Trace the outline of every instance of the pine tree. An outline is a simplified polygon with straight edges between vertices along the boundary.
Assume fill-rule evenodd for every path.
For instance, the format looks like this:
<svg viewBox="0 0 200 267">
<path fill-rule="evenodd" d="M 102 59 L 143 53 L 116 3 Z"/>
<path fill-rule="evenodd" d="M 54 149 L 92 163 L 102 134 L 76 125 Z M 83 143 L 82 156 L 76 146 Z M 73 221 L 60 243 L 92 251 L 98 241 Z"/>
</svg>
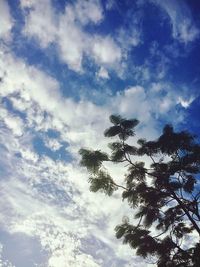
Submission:
<svg viewBox="0 0 200 267">
<path fill-rule="evenodd" d="M 135 217 L 139 222 L 135 225 L 130 224 L 129 220 L 125 220 L 115 228 L 117 239 L 123 239 L 123 244 L 129 244 L 131 248 L 136 249 L 136 254 L 145 258 L 152 257 L 156 258 L 156 263 L 158 267 L 173 267 L 177 266 L 182 267 L 200 267 L 200 215 L 199 211 L 200 195 L 199 175 L 200 171 L 200 146 L 197 142 L 195 137 L 187 131 L 175 132 L 171 125 L 166 125 L 161 136 L 157 139 L 153 141 L 148 141 L 144 139 L 139 139 L 136 146 L 129 145 L 127 141 L 130 137 L 135 136 L 135 127 L 138 125 L 139 121 L 135 119 L 128 120 L 116 115 L 111 115 L 110 119 L 112 126 L 105 130 L 104 137 L 117 137 L 116 141 L 108 144 L 111 151 L 110 155 L 99 150 L 80 149 L 81 161 L 81 165 L 86 167 L 90 174 L 89 182 L 90 184 L 90 190 L 94 192 L 101 191 L 110 196 L 118 189 L 122 189 L 122 199 L 127 201 L 130 206 L 135 212 Z M 120 185 L 115 182 L 103 165 L 107 160 L 116 163 L 126 163 L 127 170 L 124 176 L 124 184 Z M 133 161 L 134 158 L 141 159 L 148 156 L 151 162 L 147 167 L 144 161 Z M 184 241 L 195 236 L 198 241 L 188 244 Z"/>
</svg>

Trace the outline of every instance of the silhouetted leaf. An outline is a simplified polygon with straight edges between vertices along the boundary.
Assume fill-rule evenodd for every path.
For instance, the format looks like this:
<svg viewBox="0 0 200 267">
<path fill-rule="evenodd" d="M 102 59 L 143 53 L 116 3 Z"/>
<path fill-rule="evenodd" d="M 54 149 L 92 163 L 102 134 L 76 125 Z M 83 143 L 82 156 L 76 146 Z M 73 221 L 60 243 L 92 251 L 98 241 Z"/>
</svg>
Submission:
<svg viewBox="0 0 200 267">
<path fill-rule="evenodd" d="M 103 161 L 105 161 L 109 160 L 108 156 L 107 154 L 100 151 L 99 150 L 93 151 L 86 149 L 81 149 L 80 148 L 79 153 L 82 157 L 81 161 L 80 162 L 81 165 L 87 168 L 89 172 L 91 172 L 96 173 L 99 169 L 101 166 Z"/>
<path fill-rule="evenodd" d="M 186 182 L 184 183 L 183 188 L 186 192 L 191 193 L 192 193 L 193 189 L 194 191 L 194 186 L 196 182 L 196 180 L 192 175 L 188 175 L 187 178 Z"/>
<path fill-rule="evenodd" d="M 139 124 L 139 121 L 136 119 L 132 119 L 130 120 L 123 120 L 121 123 L 122 127 L 131 129 L 135 127 Z"/>
<path fill-rule="evenodd" d="M 113 183 L 113 181 L 110 175 L 107 173 L 103 171 L 99 171 L 95 176 L 91 176 L 89 179 L 90 186 L 90 190 L 93 192 L 101 191 L 110 196 L 114 191 L 118 189 Z"/>
<path fill-rule="evenodd" d="M 112 137 L 117 135 L 122 132 L 122 130 L 120 126 L 113 126 L 105 130 L 104 135 L 107 137 Z"/>
<path fill-rule="evenodd" d="M 115 125 L 119 125 L 124 119 L 119 115 L 111 115 L 109 118 L 112 124 L 113 123 Z"/>
</svg>

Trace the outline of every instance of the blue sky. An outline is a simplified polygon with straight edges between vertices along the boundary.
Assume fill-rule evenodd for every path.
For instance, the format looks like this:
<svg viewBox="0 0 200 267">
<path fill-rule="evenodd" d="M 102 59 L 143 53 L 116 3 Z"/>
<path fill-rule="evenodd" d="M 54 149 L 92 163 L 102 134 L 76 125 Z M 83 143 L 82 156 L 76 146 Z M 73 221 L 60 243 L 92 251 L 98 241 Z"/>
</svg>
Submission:
<svg viewBox="0 0 200 267">
<path fill-rule="evenodd" d="M 120 198 L 121 192 L 117 192 L 113 197 L 109 198 L 101 194 L 94 194 L 89 191 L 87 172 L 79 166 L 78 150 L 82 147 L 89 147 L 108 151 L 107 142 L 103 136 L 103 131 L 109 124 L 108 115 L 115 113 L 127 117 L 137 118 L 141 122 L 137 130 L 137 136 L 149 139 L 157 137 L 166 123 L 172 123 L 176 129 L 187 129 L 200 137 L 200 122 L 199 118 L 200 104 L 200 4 L 194 0 L 146 0 L 123 1 L 115 0 L 78 0 L 74 1 L 54 0 L 0 0 L 0 148 L 1 152 L 0 167 L 1 198 L 0 233 L 0 265 L 4 267 L 66 267 L 70 266 L 85 267 L 151 266 L 144 260 L 139 258 L 127 247 L 114 237 L 114 229 L 124 215 L 133 215 L 126 203 L 122 203 Z M 107 166 L 118 182 L 122 182 L 124 168 Z"/>
</svg>

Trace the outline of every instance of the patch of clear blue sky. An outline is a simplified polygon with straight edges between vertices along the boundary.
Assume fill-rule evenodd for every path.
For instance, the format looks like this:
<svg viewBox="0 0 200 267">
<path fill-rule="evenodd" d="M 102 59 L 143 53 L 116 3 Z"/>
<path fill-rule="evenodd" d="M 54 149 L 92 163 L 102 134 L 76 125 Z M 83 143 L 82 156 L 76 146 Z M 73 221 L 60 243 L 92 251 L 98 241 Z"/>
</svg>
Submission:
<svg viewBox="0 0 200 267">
<path fill-rule="evenodd" d="M 20 111 L 15 109 L 13 106 L 12 102 L 7 97 L 3 97 L 0 101 L 0 105 L 1 104 L 7 109 L 15 115 L 16 115 L 23 119 L 24 121 L 26 117 L 26 113 Z"/>
<path fill-rule="evenodd" d="M 115 254 L 113 250 L 110 250 L 109 246 L 105 243 L 99 240 L 96 240 L 95 237 L 91 236 L 90 237 L 82 239 L 81 240 L 83 247 L 81 250 L 83 253 L 87 252 L 88 249 L 93 257 L 94 256 L 95 258 L 100 260 L 101 258 L 101 253 L 98 252 L 105 251 L 109 251 L 109 255 L 104 259 L 104 265 L 105 267 L 116 266 L 125 266 L 127 262 L 124 260 L 122 260 L 116 259 Z M 102 223 L 101 226 L 102 228 Z"/>
<path fill-rule="evenodd" d="M 58 159 L 62 161 L 66 161 L 68 162 L 73 158 L 69 155 L 71 154 L 67 152 L 68 143 L 66 142 L 61 142 L 61 146 L 58 150 L 54 151 L 50 149 L 50 148 L 46 146 L 44 141 L 42 137 L 38 136 L 34 136 L 36 137 L 33 140 L 33 146 L 35 150 L 39 156 L 47 156 L 53 159 L 53 160 L 57 160 Z"/>
<path fill-rule="evenodd" d="M 46 266 L 46 263 L 48 259 L 48 253 L 41 249 L 40 241 L 35 238 L 33 238 L 25 234 L 19 233 L 9 234 L 8 232 L 1 230 L 0 233 L 1 242 L 4 244 L 4 247 L 2 256 L 3 262 L 9 259 L 9 260 L 14 266 L 27 267 L 35 267 L 38 263 L 38 265 L 43 264 L 41 265 Z M 16 253 L 12 252 L 16 251 Z"/>
<path fill-rule="evenodd" d="M 115 8 L 108 10 L 105 9 L 106 1 L 101 1 L 104 11 L 104 18 L 100 24 L 96 25 L 91 24 L 85 27 L 86 32 L 104 35 L 109 35 L 115 39 L 120 28 L 127 30 L 127 35 L 133 26 L 133 19 L 137 21 L 137 25 L 141 31 L 141 43 L 136 47 L 131 48 L 128 53 L 126 64 L 127 66 L 125 74 L 123 78 L 118 76 L 115 71 L 110 71 L 110 79 L 99 82 L 95 76 L 98 66 L 93 62 L 85 57 L 83 61 L 84 74 L 77 73 L 69 69 L 66 64 L 61 63 L 56 53 L 56 49 L 53 44 L 44 52 L 33 39 L 27 39 L 22 35 L 21 30 L 24 23 L 24 19 L 19 7 L 19 0 L 9 0 L 13 17 L 15 18 L 15 27 L 13 31 L 14 36 L 13 49 L 18 56 L 25 58 L 28 64 L 35 65 L 42 69 L 54 77 L 59 81 L 61 90 L 64 96 L 73 98 L 78 101 L 80 98 L 80 92 L 85 92 L 85 96 L 97 104 L 102 104 L 106 101 L 106 97 L 102 98 L 94 97 L 96 91 L 101 91 L 103 95 L 110 88 L 113 94 L 117 91 L 133 85 L 143 85 L 146 89 L 153 82 L 171 82 L 179 91 L 181 86 L 185 85 L 190 91 L 198 91 L 200 86 L 200 51 L 199 38 L 192 42 L 186 45 L 178 41 L 173 39 L 170 21 L 166 14 L 157 6 L 147 1 L 139 5 L 137 1 L 115 1 Z M 157 80 L 157 76 L 152 76 L 150 80 L 145 81 L 137 77 L 134 73 L 136 67 L 142 67 L 148 63 L 153 74 L 156 68 L 159 64 L 164 56 L 167 58 L 167 74 L 163 80 Z M 195 25 L 200 29 L 200 17 L 199 19 L 200 6 L 199 1 L 192 0 L 192 1 L 187 0 L 186 3 L 191 11 Z M 199 99 L 195 100 L 188 111 L 188 118 L 192 117 L 194 121 L 198 120 L 199 106 Z M 58 12 L 63 12 L 66 3 L 73 3 L 73 1 L 59 0 L 60 1 L 51 0 Z M 152 46 L 156 44 L 156 52 L 152 55 Z"/>
</svg>

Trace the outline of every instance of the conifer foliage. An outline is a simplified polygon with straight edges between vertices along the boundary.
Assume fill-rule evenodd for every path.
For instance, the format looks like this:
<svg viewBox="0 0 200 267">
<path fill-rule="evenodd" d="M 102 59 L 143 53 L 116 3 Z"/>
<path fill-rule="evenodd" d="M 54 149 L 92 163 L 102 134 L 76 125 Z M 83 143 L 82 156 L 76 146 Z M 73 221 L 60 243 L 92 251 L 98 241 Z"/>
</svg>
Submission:
<svg viewBox="0 0 200 267">
<path fill-rule="evenodd" d="M 115 228 L 117 238 L 122 239 L 124 244 L 129 244 L 131 248 L 135 249 L 137 254 L 145 258 L 153 257 L 156 261 L 157 267 L 200 267 L 200 261 L 200 174 L 200 146 L 197 142 L 195 137 L 186 131 L 175 132 L 171 125 L 166 125 L 161 136 L 157 139 L 153 141 L 148 141 L 144 139 L 139 139 L 136 147 L 129 144 L 127 139 L 135 135 L 135 127 L 138 125 L 139 121 L 135 119 L 128 120 L 116 115 L 111 115 L 110 119 L 112 126 L 104 131 L 105 137 L 117 139 L 113 142 L 108 144 L 111 151 L 110 155 L 99 150 L 80 149 L 81 161 L 81 165 L 86 167 L 90 174 L 89 182 L 90 184 L 90 190 L 94 192 L 101 191 L 110 196 L 118 189 L 122 190 L 122 198 L 128 202 L 135 212 L 135 218 L 139 221 L 134 225 L 125 220 Z M 124 184 L 120 185 L 110 176 L 103 163 L 109 161 L 122 164 L 124 163 L 127 168 L 124 178 Z M 143 159 L 148 157 L 151 162 L 147 167 Z"/>
</svg>

